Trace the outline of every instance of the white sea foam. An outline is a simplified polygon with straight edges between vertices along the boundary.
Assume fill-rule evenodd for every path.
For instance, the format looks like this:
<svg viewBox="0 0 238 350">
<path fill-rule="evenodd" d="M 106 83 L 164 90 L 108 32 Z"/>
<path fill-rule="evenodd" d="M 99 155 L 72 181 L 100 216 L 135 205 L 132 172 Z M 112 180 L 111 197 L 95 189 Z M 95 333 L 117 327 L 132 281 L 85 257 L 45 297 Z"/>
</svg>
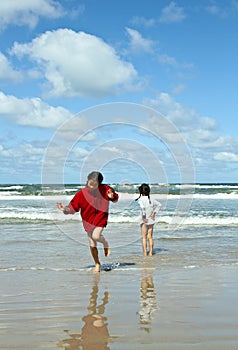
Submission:
<svg viewBox="0 0 238 350">
<path fill-rule="evenodd" d="M 56 221 L 64 221 L 75 220 L 79 220 L 79 219 L 78 215 L 65 215 L 59 212 L 60 213 L 50 213 L 30 212 L 15 212 L 4 211 L 0 212 L 0 218 L 3 219 L 10 219 L 15 220 L 13 219 L 35 221 L 35 220 Z"/>
<path fill-rule="evenodd" d="M 180 195 L 176 189 L 175 194 L 166 194 L 152 193 L 151 197 L 156 199 L 162 203 L 162 208 L 159 217 L 159 225 L 188 225 L 190 226 L 221 225 L 225 226 L 238 225 L 238 203 L 238 193 L 235 189 L 235 185 L 203 185 L 197 184 L 196 187 L 209 187 L 208 191 L 193 194 L 188 191 Z M 54 187 L 51 189 L 56 193 L 49 195 L 40 195 L 34 194 L 34 190 L 38 191 L 40 187 L 27 185 L 20 194 L 16 194 L 16 189 L 20 191 L 22 186 L 2 186 L 5 191 L 0 191 L 0 218 L 8 221 L 31 221 L 38 220 L 62 223 L 73 220 L 81 221 L 80 214 L 70 215 L 65 215 L 56 208 L 56 203 L 59 202 L 66 204 L 72 199 L 73 195 L 61 193 Z M 119 201 L 115 204 L 110 204 L 110 209 L 109 222 L 117 224 L 124 223 L 138 224 L 140 212 L 140 210 L 135 199 L 138 198 L 138 193 L 132 193 L 133 190 L 138 185 L 125 185 L 125 189 L 131 192 L 119 192 Z M 66 191 L 77 190 L 77 186 L 69 186 Z M 218 187 L 218 191 L 213 192 L 209 189 L 214 187 Z M 188 208 L 182 204 L 186 202 L 190 200 Z M 187 188 L 189 184 L 175 186 Z M 25 191 L 29 191 L 29 187 L 32 194 L 27 195 Z M 171 186 L 171 190 L 174 189 L 175 185 Z M 182 208 L 185 212 L 181 214 Z M 5 189 L 9 188 L 9 192 Z"/>
<path fill-rule="evenodd" d="M 150 196 L 160 200 L 168 200 L 195 199 L 233 199 L 238 200 L 238 192 L 233 191 L 228 193 L 227 192 L 209 193 L 192 193 L 170 194 L 165 193 L 161 194 L 153 194 Z M 0 191 L 0 201 L 13 200 L 13 201 L 20 200 L 43 200 L 47 202 L 50 201 L 62 201 L 66 202 L 72 199 L 73 195 L 65 194 L 64 193 L 60 194 L 56 191 L 57 194 L 51 195 L 24 195 L 18 192 L 10 192 Z M 118 192 L 119 196 L 119 200 L 130 200 L 132 201 L 139 197 L 137 193 L 132 193 Z"/>
<path fill-rule="evenodd" d="M 10 191 L 12 192 L 5 191 L 1 191 L 0 194 L 0 199 L 8 199 L 13 197 L 18 198 L 19 198 L 20 195 L 21 197 L 21 193 L 16 191 Z"/>
<path fill-rule="evenodd" d="M 153 194 L 150 196 L 156 199 L 160 200 L 164 200 L 193 199 L 221 199 L 238 199 L 238 193 L 236 192 L 233 192 L 229 193 L 225 193 L 205 194 L 207 193 L 201 194 L 197 193 L 179 194 Z M 138 194 L 124 193 L 120 193 L 119 191 L 119 200 L 134 200 L 138 198 Z"/>
<path fill-rule="evenodd" d="M 24 186 L 22 185 L 13 185 L 9 186 L 6 186 L 0 187 L 0 191 L 3 190 L 15 190 L 13 189 L 17 190 L 20 190 L 24 188 Z"/>
<path fill-rule="evenodd" d="M 238 216 L 234 216 L 222 217 L 219 213 L 215 216 L 203 215 L 183 216 L 171 214 L 172 215 L 165 215 L 161 214 L 158 219 L 158 225 L 176 225 L 199 226 L 210 226 L 208 225 L 217 226 L 225 226 L 238 225 Z M 29 221 L 48 221 L 55 222 L 80 221 L 81 223 L 81 218 L 79 214 L 71 215 L 65 215 L 60 212 L 56 212 L 48 213 L 50 212 L 26 211 L 0 211 L 0 219 L 7 219 L 12 221 L 16 220 Z M 114 215 L 109 216 L 109 223 L 120 224 L 126 223 L 139 225 L 139 221 L 140 217 L 136 215 L 118 215 L 114 214 Z"/>
<path fill-rule="evenodd" d="M 221 217 L 217 215 L 218 216 L 194 216 L 190 217 L 170 216 L 161 216 L 158 224 L 178 225 L 183 224 L 181 225 L 194 226 L 225 226 L 238 225 L 238 217 Z"/>
<path fill-rule="evenodd" d="M 0 272 L 20 271 L 53 271 L 57 272 L 74 271 L 82 271 L 86 269 L 81 268 L 78 269 L 74 268 L 68 269 L 62 268 L 58 268 L 40 267 L 8 267 L 6 268 L 0 268 Z"/>
<path fill-rule="evenodd" d="M 72 199 L 73 195 L 58 195 L 60 194 L 54 195 L 30 195 L 22 195 L 20 194 L 16 195 L 16 193 L 14 194 L 11 193 L 5 194 L 2 192 L 0 192 L 0 201 L 7 201 L 11 200 L 15 201 L 20 200 L 30 201 L 34 200 L 43 201 L 56 201 L 54 202 L 65 200 L 63 201 L 68 201 Z"/>
</svg>

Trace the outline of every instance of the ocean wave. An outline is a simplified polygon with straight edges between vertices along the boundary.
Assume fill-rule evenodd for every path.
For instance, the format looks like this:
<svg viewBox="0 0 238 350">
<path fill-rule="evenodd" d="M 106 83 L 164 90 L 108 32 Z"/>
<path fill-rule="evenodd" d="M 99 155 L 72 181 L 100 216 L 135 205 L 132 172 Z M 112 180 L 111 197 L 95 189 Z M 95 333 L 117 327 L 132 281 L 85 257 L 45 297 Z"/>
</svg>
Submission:
<svg viewBox="0 0 238 350">
<path fill-rule="evenodd" d="M 76 267 L 68 268 L 47 267 L 33 267 L 16 266 L 12 267 L 6 267 L 0 268 L 0 273 L 3 272 L 8 272 L 25 271 L 29 271 L 48 272 L 46 271 L 55 272 L 81 272 L 85 271 L 86 272 L 89 270 L 93 270 L 95 266 L 88 266 L 80 268 L 74 268 Z M 143 270 L 144 268 L 136 266 L 135 267 L 135 263 L 124 263 L 117 262 L 113 263 L 101 264 L 101 270 L 109 271 L 113 269 L 114 270 L 118 270 L 122 271 L 127 270 Z M 153 269 L 154 271 L 154 268 L 150 268 Z"/>
<path fill-rule="evenodd" d="M 183 199 L 185 200 L 190 199 L 188 200 L 197 199 L 221 199 L 238 200 L 238 192 L 233 192 L 226 193 L 206 193 L 198 194 L 200 193 L 188 194 L 154 194 L 150 196 L 158 200 L 179 200 Z M 56 201 L 54 202 L 61 201 L 67 202 L 72 199 L 73 195 L 65 194 L 44 195 L 23 195 L 14 193 L 10 194 L 5 194 L 0 192 L 0 201 L 16 201 L 18 200 L 43 201 L 47 202 L 52 201 Z M 129 200 L 133 201 L 138 198 L 138 194 L 124 193 L 118 192 L 120 201 L 125 200 Z"/>
<path fill-rule="evenodd" d="M 227 226 L 238 225 L 238 217 L 232 216 L 225 217 L 217 216 L 210 216 L 206 215 L 208 216 L 189 216 L 185 217 L 177 216 L 164 216 L 160 217 L 159 224 L 175 225 L 192 226 Z"/>
<path fill-rule="evenodd" d="M 233 262 L 225 263 L 227 262 L 223 262 L 219 263 L 213 263 L 209 265 L 212 267 L 229 267 L 238 266 L 238 262 Z M 207 268 L 207 264 L 198 264 L 194 265 L 194 264 L 192 265 L 186 265 L 182 268 L 187 269 L 196 269 Z"/>
<path fill-rule="evenodd" d="M 72 268 L 42 267 L 26 267 L 22 266 L 17 267 L 15 266 L 13 267 L 6 267 L 0 268 L 0 273 L 13 272 L 22 272 L 26 271 L 39 272 L 53 272 L 57 273 L 74 272 L 88 272 L 89 270 L 93 270 L 94 266 L 88 266 L 80 268 L 70 267 Z M 115 270 L 122 271 L 126 270 L 137 271 L 144 271 L 144 267 L 137 266 L 133 263 L 125 264 L 117 262 L 117 263 L 106 264 L 102 264 L 101 269 L 106 271 Z M 223 262 L 217 262 L 209 264 L 212 267 L 229 267 L 238 266 L 238 261 L 227 262 Z M 181 267 L 184 269 L 196 269 L 207 268 L 207 264 L 185 264 Z M 150 267 L 150 270 L 155 270 L 155 267 Z"/>
<path fill-rule="evenodd" d="M 55 222 L 60 221 L 79 220 L 79 217 L 75 215 L 63 215 L 60 213 L 49 213 L 29 212 L 0 212 L 0 218 L 3 219 L 7 219 L 12 221 L 16 220 L 31 221 L 51 221 Z"/>
<path fill-rule="evenodd" d="M 40 267 L 7 267 L 5 268 L 0 268 L 0 272 L 4 272 L 19 271 L 46 271 L 63 272 L 76 272 L 85 270 L 85 268 L 71 268 L 67 269 L 63 268 L 58 268 Z"/>
<path fill-rule="evenodd" d="M 2 186 L 2 188 L 0 184 L 0 191 L 4 190 L 3 191 L 9 190 L 7 191 L 11 190 L 9 191 L 16 190 L 21 190 L 25 187 L 22 185 L 13 185 L 7 186 L 9 185 L 5 186 Z"/>
<path fill-rule="evenodd" d="M 184 216 L 176 215 L 170 214 L 172 215 L 161 215 L 159 216 L 157 225 L 169 225 L 174 226 L 178 225 L 189 226 L 227 226 L 238 225 L 238 216 L 221 216 L 221 214 L 213 215 L 204 215 Z M 66 223 L 70 221 L 75 221 L 82 222 L 81 218 L 79 214 L 71 215 L 65 215 L 60 212 L 59 213 L 37 212 L 15 212 L 4 211 L 0 213 L 0 219 L 7 221 L 12 223 L 21 221 L 23 222 L 32 221 L 30 222 L 39 221 L 45 221 L 55 223 Z M 121 215 L 114 215 L 109 216 L 109 223 L 116 224 L 135 224 L 139 225 L 140 218 L 139 216 Z"/>
<path fill-rule="evenodd" d="M 209 195 L 226 194 L 228 195 L 233 193 L 238 195 L 238 183 L 230 184 L 198 184 L 200 183 L 192 184 L 159 184 L 151 184 L 151 193 L 164 196 L 183 196 L 196 194 L 197 195 Z M 81 184 L 41 185 L 42 184 L 22 185 L 17 184 L 15 185 L 0 185 L 0 197 L 10 197 L 24 196 L 36 197 L 73 195 L 86 185 Z M 113 184 L 111 185 L 121 196 L 126 195 L 138 195 L 138 184 Z"/>
</svg>

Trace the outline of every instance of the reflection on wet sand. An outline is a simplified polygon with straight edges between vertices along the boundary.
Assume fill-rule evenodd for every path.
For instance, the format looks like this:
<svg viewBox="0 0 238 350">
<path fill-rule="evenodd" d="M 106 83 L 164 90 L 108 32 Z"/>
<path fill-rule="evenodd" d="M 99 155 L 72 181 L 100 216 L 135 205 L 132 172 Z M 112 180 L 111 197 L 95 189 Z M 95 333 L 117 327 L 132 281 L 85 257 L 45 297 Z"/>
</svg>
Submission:
<svg viewBox="0 0 238 350">
<path fill-rule="evenodd" d="M 81 333 L 77 334 L 72 334 L 68 331 L 66 331 L 69 337 L 57 343 L 58 348 L 63 348 L 69 350 L 75 350 L 79 349 L 88 350 L 110 350 L 108 344 L 112 339 L 109 334 L 107 320 L 107 318 L 103 315 L 105 311 L 105 306 L 108 302 L 109 298 L 109 293 L 106 291 L 104 294 L 101 304 L 97 305 L 98 294 L 99 290 L 98 285 L 100 274 L 96 274 L 95 277 L 94 282 L 90 296 L 88 308 L 88 314 L 82 318 L 84 325 L 82 328 Z"/>
<path fill-rule="evenodd" d="M 139 312 L 138 312 L 140 319 L 141 329 L 146 331 L 149 332 L 150 330 L 150 324 L 152 319 L 152 315 L 155 310 L 157 309 L 156 298 L 156 294 L 153 281 L 153 277 L 151 273 L 148 273 L 145 269 L 144 271 L 143 269 L 142 274 L 140 293 L 140 302 L 141 308 Z"/>
</svg>

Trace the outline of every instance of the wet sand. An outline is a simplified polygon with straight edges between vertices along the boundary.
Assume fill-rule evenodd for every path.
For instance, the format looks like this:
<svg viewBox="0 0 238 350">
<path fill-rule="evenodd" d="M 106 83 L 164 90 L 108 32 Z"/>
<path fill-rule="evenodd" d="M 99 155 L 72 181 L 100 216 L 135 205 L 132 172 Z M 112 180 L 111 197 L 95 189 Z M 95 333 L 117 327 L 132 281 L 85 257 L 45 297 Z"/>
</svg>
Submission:
<svg viewBox="0 0 238 350">
<path fill-rule="evenodd" d="M 27 349 L 91 349 L 129 350 L 140 349 L 182 349 L 221 350 L 238 348 L 238 305 L 237 301 L 238 279 L 237 266 L 215 266 L 184 269 L 180 268 L 160 269 L 142 258 L 141 265 L 125 263 L 108 272 L 93 273 L 91 267 L 80 270 L 65 270 L 29 269 L 1 271 L 0 350 Z"/>
</svg>

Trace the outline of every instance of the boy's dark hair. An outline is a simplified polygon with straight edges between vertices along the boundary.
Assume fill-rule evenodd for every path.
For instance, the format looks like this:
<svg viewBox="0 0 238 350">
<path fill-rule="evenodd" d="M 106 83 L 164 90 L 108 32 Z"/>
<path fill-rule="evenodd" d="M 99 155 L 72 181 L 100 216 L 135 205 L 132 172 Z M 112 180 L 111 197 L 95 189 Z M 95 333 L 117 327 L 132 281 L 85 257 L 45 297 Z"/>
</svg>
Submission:
<svg viewBox="0 0 238 350">
<path fill-rule="evenodd" d="M 136 198 L 136 202 L 141 196 L 141 195 L 145 195 L 148 196 L 148 197 L 150 201 L 150 186 L 148 184 L 144 183 L 142 184 L 138 187 L 140 195 L 137 199 Z"/>
<path fill-rule="evenodd" d="M 100 184 L 101 184 L 103 180 L 103 176 L 100 172 L 96 171 L 94 171 L 89 174 L 88 175 L 87 180 L 95 180 Z"/>
</svg>

